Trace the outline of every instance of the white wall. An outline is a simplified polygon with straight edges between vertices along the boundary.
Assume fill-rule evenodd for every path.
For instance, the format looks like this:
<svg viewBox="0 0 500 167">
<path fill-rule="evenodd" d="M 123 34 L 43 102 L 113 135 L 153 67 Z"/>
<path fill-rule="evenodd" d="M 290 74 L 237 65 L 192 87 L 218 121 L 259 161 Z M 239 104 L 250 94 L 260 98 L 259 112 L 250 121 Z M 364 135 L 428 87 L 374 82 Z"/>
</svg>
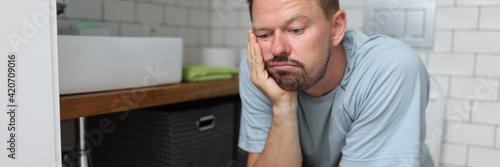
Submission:
<svg viewBox="0 0 500 167">
<path fill-rule="evenodd" d="M 426 50 L 418 50 L 430 73 L 436 77 L 444 90 L 447 101 L 447 107 L 445 128 L 443 136 L 443 143 L 441 165 L 447 167 L 464 167 L 468 166 L 493 167 L 500 166 L 500 100 L 499 96 L 500 72 L 500 0 L 437 0 L 438 5 L 436 17 L 434 48 Z M 348 19 L 348 29 L 362 30 L 364 0 L 340 0 L 341 9 L 345 9 Z"/>
<path fill-rule="evenodd" d="M 433 50 L 420 52 L 427 65 L 429 71 L 437 77 L 445 90 L 448 101 L 446 119 L 446 129 L 444 137 L 443 158 L 440 162 L 445 166 L 468 166 L 495 167 L 500 164 L 500 103 L 499 99 L 500 73 L 500 19 L 500 0 L 438 0 L 438 6 L 436 18 L 436 28 L 435 45 Z"/>
<path fill-rule="evenodd" d="M 207 0 L 56 0 L 59 2 L 67 2 L 68 6 L 65 13 L 58 18 L 58 28 L 68 28 L 69 25 L 76 22 L 85 21 L 96 22 L 101 28 L 110 28 L 112 36 L 157 36 L 180 37 L 184 38 L 184 64 L 198 63 L 199 59 L 199 48 L 210 46 L 211 19 L 210 14 L 210 2 Z M 156 33 L 150 34 L 149 30 L 152 27 L 156 29 Z"/>
<path fill-rule="evenodd" d="M 446 128 L 444 132 L 441 165 L 449 167 L 482 166 L 480 167 L 498 166 L 500 162 L 500 59 L 500 0 L 438 0 L 436 20 L 435 43 L 433 49 L 425 50 L 418 50 L 430 73 L 437 78 L 444 90 L 447 101 Z M 153 25 L 158 25 L 159 29 L 157 36 L 166 36 L 183 37 L 185 41 L 185 64 L 199 63 L 200 48 L 208 46 L 225 47 L 237 49 L 246 49 L 247 31 L 251 26 L 248 10 L 245 0 L 71 0 L 66 14 L 59 19 L 59 27 L 64 27 L 76 21 L 95 21 L 102 27 L 111 28 L 113 35 L 121 36 L 144 36 L 144 24 Z M 348 28 L 361 31 L 363 27 L 363 9 L 364 0 L 340 0 L 341 8 L 347 12 L 348 22 Z"/>
</svg>

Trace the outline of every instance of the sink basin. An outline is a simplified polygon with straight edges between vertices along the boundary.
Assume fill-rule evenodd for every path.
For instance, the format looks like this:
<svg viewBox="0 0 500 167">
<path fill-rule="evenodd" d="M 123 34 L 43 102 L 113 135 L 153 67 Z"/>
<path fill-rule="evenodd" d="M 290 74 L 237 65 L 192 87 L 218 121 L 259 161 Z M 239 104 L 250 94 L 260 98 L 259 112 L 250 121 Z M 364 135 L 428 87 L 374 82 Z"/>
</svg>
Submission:
<svg viewBox="0 0 500 167">
<path fill-rule="evenodd" d="M 59 82 L 60 94 L 69 94 L 95 92 L 130 88 L 134 88 L 176 83 L 180 83 L 182 74 L 182 62 L 183 42 L 181 38 L 131 37 L 107 37 L 58 35 Z"/>
</svg>

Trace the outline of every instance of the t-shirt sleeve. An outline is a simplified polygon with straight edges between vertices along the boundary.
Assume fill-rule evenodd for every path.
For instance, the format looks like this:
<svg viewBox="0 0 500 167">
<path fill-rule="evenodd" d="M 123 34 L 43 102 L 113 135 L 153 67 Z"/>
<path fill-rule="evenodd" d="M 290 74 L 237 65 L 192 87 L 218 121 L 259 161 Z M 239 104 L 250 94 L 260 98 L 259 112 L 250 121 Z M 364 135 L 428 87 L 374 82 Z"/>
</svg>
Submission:
<svg viewBox="0 0 500 167">
<path fill-rule="evenodd" d="M 363 76 L 357 84 L 355 96 L 347 109 L 352 121 L 351 127 L 346 136 L 346 143 L 342 150 L 342 154 L 340 166 L 347 167 L 364 167 L 368 166 L 372 167 L 403 166 L 420 166 L 420 162 L 421 150 L 425 133 L 425 119 L 424 112 L 428 102 L 429 81 L 427 72 L 418 55 L 410 47 L 392 46 L 394 47 L 380 49 L 378 54 L 382 54 L 380 55 L 365 64 Z"/>
<path fill-rule="evenodd" d="M 261 92 L 251 82 L 249 76 L 250 74 L 249 69 L 245 55 L 242 59 L 240 66 L 239 83 L 239 90 L 242 103 L 242 109 L 240 125 L 240 130 L 238 146 L 242 149 L 249 152 L 258 153 L 262 152 L 264 148 L 267 138 L 268 133 L 271 125 L 272 119 L 272 102 Z"/>
</svg>

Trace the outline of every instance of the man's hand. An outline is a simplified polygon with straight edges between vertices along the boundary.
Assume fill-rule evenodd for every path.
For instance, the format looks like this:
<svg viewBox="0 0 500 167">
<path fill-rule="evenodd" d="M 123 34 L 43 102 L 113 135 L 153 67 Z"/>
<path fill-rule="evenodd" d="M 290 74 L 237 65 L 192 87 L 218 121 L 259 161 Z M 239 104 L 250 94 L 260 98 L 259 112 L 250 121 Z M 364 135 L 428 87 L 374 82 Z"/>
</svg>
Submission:
<svg viewBox="0 0 500 167">
<path fill-rule="evenodd" d="M 302 165 L 302 157 L 298 132 L 297 111 L 297 91 L 287 91 L 278 86 L 274 79 L 269 74 L 267 70 L 265 69 L 264 60 L 260 46 L 253 31 L 249 30 L 248 54 L 247 58 L 250 71 L 250 80 L 259 90 L 273 102 L 273 118 L 264 149 L 261 153 L 249 153 L 248 167 L 261 166 L 275 166 L 298 167 Z"/>
<path fill-rule="evenodd" d="M 251 28 L 248 33 L 247 59 L 248 65 L 250 69 L 250 79 L 253 84 L 273 102 L 273 104 L 282 107 L 288 106 L 296 104 L 297 95 L 297 91 L 290 91 L 284 90 L 278 86 L 275 80 L 271 77 L 266 69 L 265 70 L 264 60 L 260 46 L 257 42 L 256 36 Z"/>
</svg>

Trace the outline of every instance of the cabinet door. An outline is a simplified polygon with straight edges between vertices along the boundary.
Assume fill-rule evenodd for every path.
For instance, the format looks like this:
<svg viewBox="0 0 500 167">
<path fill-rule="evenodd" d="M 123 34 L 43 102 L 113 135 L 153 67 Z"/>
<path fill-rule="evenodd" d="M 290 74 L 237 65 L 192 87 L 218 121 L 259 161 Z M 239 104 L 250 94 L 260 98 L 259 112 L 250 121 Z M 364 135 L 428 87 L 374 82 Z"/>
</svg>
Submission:
<svg viewBox="0 0 500 167">
<path fill-rule="evenodd" d="M 2 81 L 0 88 L 0 105 L 1 109 L 0 120 L 0 166 L 16 167 L 37 166 L 61 166 L 60 130 L 57 55 L 55 0 L 2 0 L 0 4 L 0 41 L 0 77 Z"/>
</svg>

